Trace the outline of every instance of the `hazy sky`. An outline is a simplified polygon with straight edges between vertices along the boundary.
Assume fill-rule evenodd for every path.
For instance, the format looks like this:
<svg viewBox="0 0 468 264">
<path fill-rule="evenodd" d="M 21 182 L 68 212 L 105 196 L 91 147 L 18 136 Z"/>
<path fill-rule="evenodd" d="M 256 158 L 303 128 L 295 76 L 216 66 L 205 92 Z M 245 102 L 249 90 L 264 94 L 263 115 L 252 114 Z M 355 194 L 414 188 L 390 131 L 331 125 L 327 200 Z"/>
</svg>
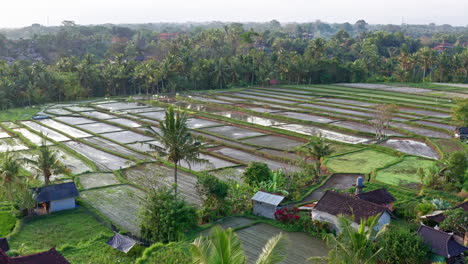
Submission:
<svg viewBox="0 0 468 264">
<path fill-rule="evenodd" d="M 410 24 L 427 24 L 433 22 L 437 24 L 449 24 L 466 26 L 468 22 L 468 0 L 237 0 L 233 1 L 221 0 L 73 0 L 0 0 L 0 28 L 7 27 L 20 27 L 38 23 L 45 25 L 57 25 L 64 20 L 72 20 L 79 24 L 128 23 L 205 21 L 269 21 L 275 18 L 281 22 L 310 22 L 318 19 L 327 22 L 354 22 L 359 19 L 363 19 L 372 24 L 400 24 L 404 22 Z"/>
</svg>

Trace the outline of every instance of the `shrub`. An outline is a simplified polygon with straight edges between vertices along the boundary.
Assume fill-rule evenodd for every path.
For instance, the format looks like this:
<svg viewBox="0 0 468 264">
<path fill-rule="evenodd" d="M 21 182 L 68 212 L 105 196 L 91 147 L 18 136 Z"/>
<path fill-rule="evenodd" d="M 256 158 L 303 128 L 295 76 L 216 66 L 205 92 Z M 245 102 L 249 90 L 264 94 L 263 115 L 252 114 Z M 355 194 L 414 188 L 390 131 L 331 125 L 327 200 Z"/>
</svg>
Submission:
<svg viewBox="0 0 468 264">
<path fill-rule="evenodd" d="M 160 242 L 167 243 L 173 241 L 177 241 L 184 237 L 184 233 L 195 226 L 197 223 L 197 216 L 195 207 L 190 206 L 183 200 L 175 196 L 173 190 L 163 187 L 158 190 L 152 191 L 149 193 L 142 207 L 141 216 L 141 233 L 143 238 L 152 242 Z"/>
<path fill-rule="evenodd" d="M 379 255 L 379 263 L 399 263 L 404 264 L 421 263 L 425 263 L 429 256 L 429 250 L 422 240 L 421 237 L 407 229 L 400 228 L 395 226 L 389 226 L 387 230 L 381 235 L 377 241 L 377 246 L 383 249 Z"/>
<path fill-rule="evenodd" d="M 468 212 L 464 210 L 461 208 L 456 208 L 458 209 L 448 210 L 444 213 L 445 218 L 443 222 L 442 222 L 440 226 L 443 230 L 453 232 L 458 235 L 463 236 L 468 230 Z"/>
<path fill-rule="evenodd" d="M 267 164 L 260 162 L 253 162 L 249 164 L 249 165 L 246 169 L 243 174 L 243 178 L 246 183 L 252 186 L 256 186 L 262 182 L 267 181 L 270 179 L 271 171 L 268 166 Z"/>
</svg>

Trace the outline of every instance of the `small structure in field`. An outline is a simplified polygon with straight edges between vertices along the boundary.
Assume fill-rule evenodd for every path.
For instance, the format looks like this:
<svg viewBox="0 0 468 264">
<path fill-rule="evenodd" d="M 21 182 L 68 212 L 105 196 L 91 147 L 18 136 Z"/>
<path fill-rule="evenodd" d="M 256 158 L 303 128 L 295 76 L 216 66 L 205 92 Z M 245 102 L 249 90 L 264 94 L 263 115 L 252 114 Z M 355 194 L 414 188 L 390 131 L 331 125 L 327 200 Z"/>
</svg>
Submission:
<svg viewBox="0 0 468 264">
<path fill-rule="evenodd" d="M 357 197 L 363 200 L 386 207 L 387 208 L 391 211 L 393 211 L 393 207 L 394 203 L 396 200 L 385 188 L 381 188 L 375 190 L 363 193 L 358 194 Z"/>
<path fill-rule="evenodd" d="M 455 239 L 453 234 L 444 232 L 428 226 L 421 225 L 417 232 L 422 238 L 425 244 L 427 244 L 430 249 L 433 253 L 438 255 L 437 261 L 441 261 L 443 257 L 447 263 L 456 263 L 456 259 L 462 259 L 463 257 L 461 256 L 463 252 L 468 250 L 468 248 L 458 243 Z"/>
<path fill-rule="evenodd" d="M 7 256 L 3 250 L 0 250 L 0 263 L 3 264 L 70 264 L 54 247 L 48 251 L 37 253 L 31 255 L 16 257 L 11 257 Z"/>
<path fill-rule="evenodd" d="M 8 238 L 0 238 L 0 250 L 4 252 L 8 252 L 10 248 L 9 249 L 9 245 L 7 239 Z"/>
<path fill-rule="evenodd" d="M 283 196 L 277 195 L 261 191 L 259 191 L 252 197 L 253 205 L 253 214 L 259 216 L 261 216 L 272 219 L 276 219 L 274 214 L 279 207 L 280 203 L 286 198 Z"/>
<path fill-rule="evenodd" d="M 458 127 L 457 129 L 456 127 L 454 134 L 456 138 L 458 138 L 463 141 L 468 139 L 468 127 Z"/>
<path fill-rule="evenodd" d="M 342 215 L 347 216 L 354 217 L 352 225 L 353 227 L 357 228 L 361 219 L 366 219 L 370 217 L 379 215 L 378 224 L 374 229 L 379 230 L 386 224 L 391 223 L 391 213 L 387 207 L 364 200 L 352 195 L 336 192 L 328 190 L 317 203 L 312 210 L 311 217 L 314 220 L 323 221 L 329 223 L 335 230 L 340 231 L 338 224 L 338 216 Z"/>
<path fill-rule="evenodd" d="M 137 243 L 138 242 L 129 237 L 122 235 L 118 233 L 115 233 L 115 234 L 112 238 L 107 241 L 107 244 L 113 248 L 118 250 L 124 253 L 128 253 Z"/>
<path fill-rule="evenodd" d="M 66 182 L 68 183 L 57 184 L 45 186 L 38 188 L 33 189 L 34 194 L 34 198 L 37 204 L 37 210 L 41 211 L 48 213 L 71 209 L 74 209 L 76 206 L 75 198 L 79 195 L 78 191 L 74 182 Z"/>
</svg>

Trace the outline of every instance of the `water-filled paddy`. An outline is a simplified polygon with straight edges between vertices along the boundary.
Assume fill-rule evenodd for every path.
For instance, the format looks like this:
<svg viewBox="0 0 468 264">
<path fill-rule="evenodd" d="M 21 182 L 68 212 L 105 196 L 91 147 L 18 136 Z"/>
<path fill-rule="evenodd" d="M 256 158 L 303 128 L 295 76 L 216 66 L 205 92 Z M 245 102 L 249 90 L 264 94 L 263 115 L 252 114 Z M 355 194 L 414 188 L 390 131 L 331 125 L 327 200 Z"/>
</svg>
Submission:
<svg viewBox="0 0 468 264">
<path fill-rule="evenodd" d="M 224 125 L 224 124 L 217 122 L 209 120 L 197 118 L 190 118 L 189 120 L 188 118 L 187 124 L 189 128 L 196 129 L 207 127 L 222 125 Z"/>
<path fill-rule="evenodd" d="M 115 126 L 103 123 L 93 123 L 89 124 L 77 125 L 77 127 L 90 131 L 94 133 L 105 133 L 119 131 L 123 130 L 122 128 Z"/>
<path fill-rule="evenodd" d="M 138 123 L 132 120 L 123 118 L 117 118 L 113 119 L 109 119 L 106 121 L 116 123 L 124 126 L 134 128 L 142 126 Z"/>
<path fill-rule="evenodd" d="M 158 112 L 152 112 L 138 113 L 138 115 L 146 117 L 152 119 L 160 120 L 161 121 L 165 119 L 165 113 L 164 111 L 160 111 Z"/>
<path fill-rule="evenodd" d="M 208 162 L 202 163 L 190 163 L 190 164 L 185 161 L 181 161 L 180 164 L 182 167 L 189 168 L 192 170 L 197 171 L 201 171 L 217 169 L 221 168 L 234 166 L 239 164 L 228 161 L 209 155 L 204 154 L 200 154 L 198 158 L 206 160 Z"/>
<path fill-rule="evenodd" d="M 101 136 L 123 144 L 138 142 L 154 140 L 154 138 L 147 136 L 131 131 L 121 131 L 117 132 L 114 132 L 101 134 Z"/>
<path fill-rule="evenodd" d="M 265 136 L 263 136 L 250 138 L 242 140 L 240 141 L 256 145 L 273 148 L 285 150 L 292 150 L 299 146 L 300 146 L 306 143 L 299 141 L 291 139 L 284 137 L 269 135 Z"/>
<path fill-rule="evenodd" d="M 91 123 L 95 123 L 96 121 L 87 118 L 81 117 L 76 117 L 65 116 L 61 117 L 56 117 L 55 119 L 65 123 L 73 125 L 77 125 Z"/>
<path fill-rule="evenodd" d="M 116 102 L 114 103 L 109 103 L 96 105 L 96 107 L 112 111 L 118 110 L 118 111 L 122 110 L 124 111 L 130 109 L 142 108 L 146 108 L 147 106 L 143 104 L 131 102 Z"/>
<path fill-rule="evenodd" d="M 0 139 L 0 152 L 13 151 L 26 150 L 29 148 L 21 142 L 22 141 L 17 138 L 2 138 L 4 139 Z"/>
<path fill-rule="evenodd" d="M 82 113 L 83 115 L 94 118 L 104 120 L 114 118 L 116 118 L 116 116 L 112 115 L 97 111 L 91 111 L 93 112 L 88 112 Z"/>
<path fill-rule="evenodd" d="M 220 112 L 216 114 L 224 116 L 226 117 L 243 121 L 254 124 L 265 126 L 270 126 L 284 124 L 285 122 L 278 121 L 273 119 L 255 116 L 239 112 L 230 111 L 226 111 L 224 112 Z"/>
<path fill-rule="evenodd" d="M 26 138 L 32 143 L 39 146 L 40 144 L 41 146 L 43 142 L 43 138 L 40 136 L 32 132 L 25 128 L 18 128 L 13 130 L 18 133 L 19 133 Z M 53 145 L 53 143 L 49 141 L 46 140 L 46 145 Z"/>
<path fill-rule="evenodd" d="M 225 137 L 232 139 L 237 139 L 255 136 L 266 135 L 263 133 L 252 130 L 233 126 L 222 126 L 220 127 L 204 128 L 202 130 L 207 132 Z"/>
<path fill-rule="evenodd" d="M 274 114 L 288 117 L 301 120 L 310 121 L 320 123 L 329 123 L 337 120 L 334 120 L 329 118 L 318 116 L 311 115 L 302 113 L 290 112 L 283 112 L 279 113 L 276 113 Z"/>
<path fill-rule="evenodd" d="M 380 144 L 380 145 L 395 149 L 404 153 L 410 154 L 412 155 L 425 157 L 435 159 L 439 159 L 438 153 L 432 148 L 428 145 L 426 143 L 410 139 L 390 139 Z"/>
<path fill-rule="evenodd" d="M 83 131 L 67 125 L 65 125 L 61 123 L 51 119 L 44 119 L 46 120 L 42 120 L 39 122 L 49 127 L 51 127 L 71 137 L 76 138 L 83 138 L 93 136 Z"/>
<path fill-rule="evenodd" d="M 84 156 L 95 163 L 98 168 L 103 171 L 112 171 L 128 167 L 134 164 L 134 162 L 111 154 L 82 143 L 77 142 L 73 141 L 68 141 L 70 142 L 65 142 L 66 145 L 75 151 Z"/>
<path fill-rule="evenodd" d="M 448 134 L 444 132 L 429 129 L 425 128 L 417 127 L 402 123 L 398 123 L 394 122 L 390 124 L 390 126 L 400 128 L 411 132 L 420 135 L 429 137 L 440 138 L 451 138 L 451 135 Z"/>
<path fill-rule="evenodd" d="M 121 145 L 117 144 L 105 139 L 98 137 L 91 137 L 93 138 L 89 138 L 85 139 L 85 141 L 92 144 L 92 145 L 96 145 L 105 149 L 112 150 L 110 151 L 114 152 L 127 156 L 133 157 L 142 160 L 148 160 L 152 159 L 150 156 L 139 153 L 131 150 Z"/>
<path fill-rule="evenodd" d="M 39 124 L 32 121 L 23 121 L 22 124 L 29 127 L 31 129 L 43 134 L 45 136 L 55 141 L 61 142 L 71 140 L 67 136 L 45 127 Z"/>
<path fill-rule="evenodd" d="M 116 177 L 113 173 L 85 173 L 87 174 L 83 174 L 78 177 L 80 182 L 84 189 L 87 189 L 100 187 L 118 184 L 120 183 Z"/>
<path fill-rule="evenodd" d="M 211 151 L 218 154 L 219 154 L 247 163 L 249 163 L 253 161 L 263 162 L 267 164 L 270 168 L 271 169 L 275 170 L 279 169 L 283 169 L 286 171 L 296 170 L 297 168 L 294 166 L 265 158 L 258 156 L 255 155 L 251 153 L 231 148 L 224 147 Z"/>
<path fill-rule="evenodd" d="M 306 125 L 290 124 L 283 125 L 277 126 L 278 128 L 291 131 L 302 134 L 316 136 L 320 135 L 327 139 L 333 140 L 346 143 L 355 144 L 362 143 L 366 142 L 370 140 L 370 138 L 348 135 L 341 133 L 314 127 Z"/>
</svg>

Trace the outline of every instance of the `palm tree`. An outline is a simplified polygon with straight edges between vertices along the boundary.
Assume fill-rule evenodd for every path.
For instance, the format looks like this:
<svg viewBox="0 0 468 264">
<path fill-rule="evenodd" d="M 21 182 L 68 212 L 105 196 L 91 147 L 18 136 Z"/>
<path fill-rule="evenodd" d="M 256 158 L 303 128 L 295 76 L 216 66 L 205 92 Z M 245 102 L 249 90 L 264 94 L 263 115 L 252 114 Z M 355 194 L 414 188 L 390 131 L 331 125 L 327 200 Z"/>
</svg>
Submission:
<svg viewBox="0 0 468 264">
<path fill-rule="evenodd" d="M 193 138 L 187 125 L 187 116 L 185 112 L 179 111 L 175 111 L 173 106 L 170 106 L 165 113 L 165 119 L 159 122 L 161 132 L 157 132 L 150 127 L 150 129 L 158 141 L 160 141 L 163 146 L 162 148 L 154 147 L 161 156 L 166 156 L 168 161 L 172 162 L 174 165 L 174 174 L 175 192 L 177 195 L 177 182 L 178 166 L 181 161 L 185 161 L 188 163 L 198 163 L 206 161 L 199 158 L 201 143 L 197 140 Z"/>
<path fill-rule="evenodd" d="M 311 141 L 306 144 L 299 149 L 308 157 L 306 159 L 310 157 L 314 157 L 317 161 L 317 176 L 320 175 L 323 159 L 324 158 L 330 155 L 334 152 L 334 150 L 325 140 L 322 136 L 323 135 L 319 135 L 318 137 L 311 139 Z"/>
<path fill-rule="evenodd" d="M 63 165 L 59 158 L 57 151 L 51 149 L 46 143 L 45 139 L 43 139 L 41 146 L 38 147 L 39 153 L 38 155 L 35 155 L 35 159 L 23 159 L 28 163 L 32 165 L 37 172 L 37 176 L 41 175 L 41 173 L 44 178 L 44 182 L 46 186 L 50 184 L 50 177 L 54 174 L 63 174 L 61 173 L 67 174 L 71 172 L 67 166 Z"/>
<path fill-rule="evenodd" d="M 191 244 L 191 249 L 194 264 L 245 264 L 247 261 L 241 242 L 237 235 L 231 227 L 225 230 L 218 226 L 211 229 L 211 233 L 208 237 L 200 236 Z M 282 234 L 276 236 L 271 238 L 263 248 L 262 252 L 255 263 L 258 264 L 273 264 L 281 262 L 286 257 L 286 244 Z"/>
<path fill-rule="evenodd" d="M 11 200 L 17 187 L 23 183 L 23 182 L 20 176 L 20 171 L 21 167 L 20 163 L 16 157 L 8 151 L 7 151 L 1 155 L 0 164 L 0 188 L 1 194 L 3 193 L 8 200 Z"/>
<path fill-rule="evenodd" d="M 358 229 L 352 226 L 352 221 L 348 218 L 341 216 L 338 218 L 338 222 L 340 229 L 340 233 L 337 237 L 331 234 L 329 236 L 327 240 L 332 248 L 327 257 L 313 257 L 308 260 L 319 262 L 327 261 L 327 263 L 346 264 L 372 264 L 377 262 L 376 258 L 382 250 L 382 248 L 376 248 L 374 242 L 384 231 L 386 229 L 381 229 L 380 231 L 376 231 L 375 227 L 377 226 L 380 215 L 367 218 L 366 220 L 361 219 Z"/>
</svg>

